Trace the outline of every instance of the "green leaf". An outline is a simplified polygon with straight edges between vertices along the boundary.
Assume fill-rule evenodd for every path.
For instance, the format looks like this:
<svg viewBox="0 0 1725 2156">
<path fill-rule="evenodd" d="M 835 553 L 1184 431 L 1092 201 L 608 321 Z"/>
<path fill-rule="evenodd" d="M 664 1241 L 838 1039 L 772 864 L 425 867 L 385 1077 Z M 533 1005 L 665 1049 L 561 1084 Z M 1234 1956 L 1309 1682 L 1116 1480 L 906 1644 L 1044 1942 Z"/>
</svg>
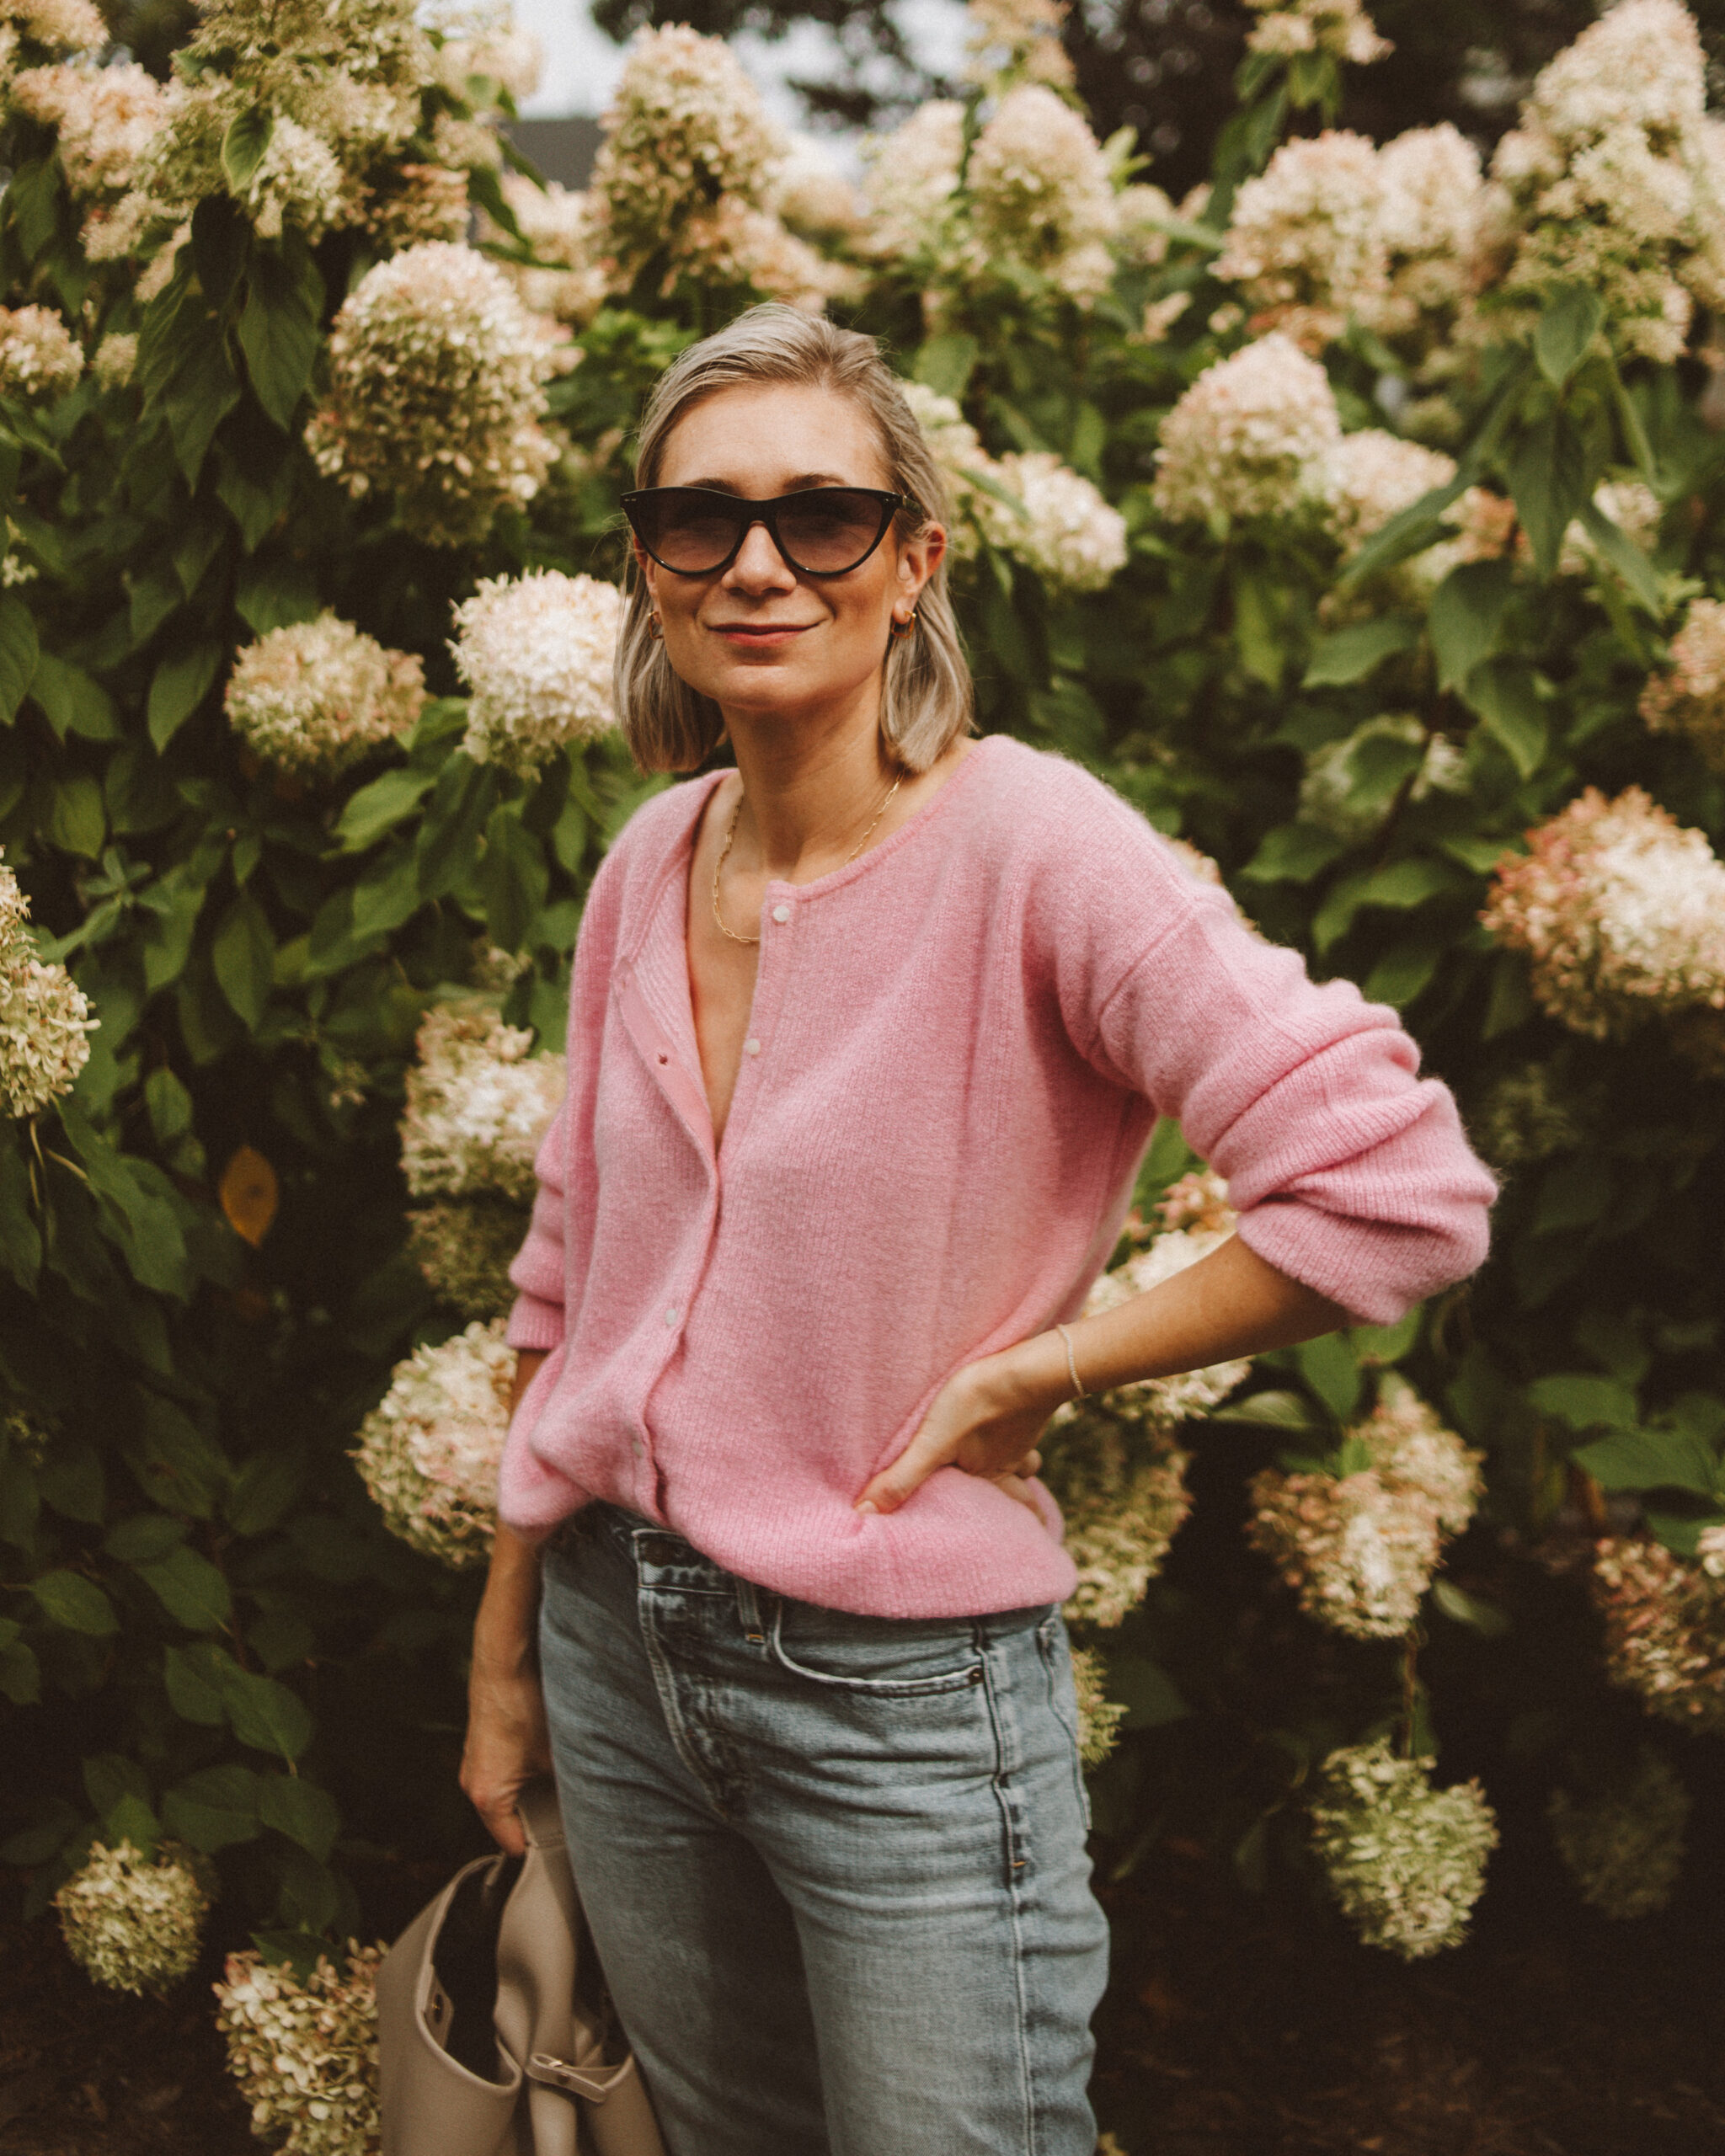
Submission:
<svg viewBox="0 0 1725 2156">
<path fill-rule="evenodd" d="M 0 1649 L 0 1694 L 18 1707 L 39 1704 L 41 1697 L 40 1667 L 37 1657 L 29 1646 L 19 1641 Z"/>
<path fill-rule="evenodd" d="M 165 1793 L 162 1815 L 169 1831 L 194 1849 L 206 1854 L 258 1838 L 262 1830 L 257 1811 L 259 1776 L 242 1765 L 230 1764 L 208 1768 L 188 1775 Z"/>
<path fill-rule="evenodd" d="M 106 835 L 106 814 L 99 782 L 89 775 L 77 772 L 60 777 L 54 784 L 47 812 L 42 822 L 43 835 L 59 849 L 93 861 L 100 857 Z"/>
<path fill-rule="evenodd" d="M 1589 500 L 1580 512 L 1580 521 L 1600 556 L 1621 575 L 1632 595 L 1648 613 L 1658 618 L 1664 612 L 1660 583 L 1647 556 L 1621 527 Z"/>
<path fill-rule="evenodd" d="M 141 896 L 141 904 L 151 914 L 142 938 L 146 992 L 151 994 L 179 979 L 189 958 L 209 880 L 194 864 L 183 862 L 171 869 Z"/>
<path fill-rule="evenodd" d="M 226 1579 L 215 1564 L 183 1544 L 162 1559 L 135 1564 L 134 1568 L 176 1621 L 191 1630 L 215 1631 L 225 1625 L 232 1613 L 232 1600 Z"/>
<path fill-rule="evenodd" d="M 90 1636 L 107 1636 L 119 1630 L 119 1621 L 107 1595 L 101 1588 L 81 1575 L 67 1569 L 55 1569 L 28 1583 L 29 1591 L 45 1616 L 52 1623 L 69 1630 Z"/>
<path fill-rule="evenodd" d="M 306 564 L 285 557 L 272 549 L 252 558 L 239 578 L 235 596 L 234 606 L 256 637 L 261 637 L 272 629 L 316 619 L 321 610 L 314 579 Z"/>
<path fill-rule="evenodd" d="M 1366 679 L 1386 657 L 1411 648 L 1418 641 L 1419 624 L 1407 616 L 1389 616 L 1352 625 L 1324 637 L 1315 648 L 1301 682 L 1304 688 L 1348 686 Z"/>
<path fill-rule="evenodd" d="M 1242 567 L 1236 569 L 1232 585 L 1234 606 L 1233 642 L 1247 674 L 1269 688 L 1279 686 L 1285 667 L 1287 656 L 1282 640 L 1280 615 L 1276 594 L 1268 579 Z"/>
<path fill-rule="evenodd" d="M 1547 722 L 1532 671 L 1524 662 L 1506 657 L 1486 661 L 1470 675 L 1466 685 L 1466 701 L 1483 721 L 1489 734 L 1506 750 L 1521 778 L 1530 778 L 1545 759 L 1548 738 Z"/>
<path fill-rule="evenodd" d="M 1345 1422 L 1359 1404 L 1365 1379 L 1354 1351 L 1345 1334 L 1332 1333 L 1304 1342 L 1294 1350 L 1295 1359 L 1303 1379 L 1339 1422 Z"/>
<path fill-rule="evenodd" d="M 212 1643 L 200 1641 L 185 1646 L 168 1646 L 164 1652 L 164 1680 L 170 1706 L 184 1719 L 201 1726 L 220 1726 L 227 1718 L 220 1673 L 222 1663 L 227 1659 Z"/>
<path fill-rule="evenodd" d="M 168 286 L 148 304 L 141 332 L 136 376 L 144 393 L 147 417 L 158 413 L 167 419 L 179 466 L 188 486 L 195 487 L 215 430 L 240 399 L 240 385 L 231 360 L 222 322 L 191 275 L 184 253 Z"/>
<path fill-rule="evenodd" d="M 228 1465 L 223 1454 L 174 1402 L 147 1390 L 142 1394 L 135 1428 L 123 1445 L 126 1462 L 147 1497 L 165 1508 L 199 1518 L 211 1517 L 229 1478 Z"/>
<path fill-rule="evenodd" d="M 1455 873 L 1445 863 L 1427 857 L 1410 857 L 1390 864 L 1372 873 L 1363 885 L 1358 900 L 1359 905 L 1407 910 L 1455 887 Z"/>
<path fill-rule="evenodd" d="M 1212 1411 L 1207 1420 L 1220 1422 L 1251 1424 L 1307 1432 L 1323 1426 L 1314 1419 L 1311 1406 L 1302 1396 L 1285 1390 L 1271 1390 L 1253 1394 L 1243 1401 Z"/>
<path fill-rule="evenodd" d="M 148 1806 L 151 1794 L 149 1781 L 141 1764 L 131 1757 L 115 1752 L 87 1756 L 81 1764 L 84 1788 L 94 1811 L 104 1821 L 122 1801 L 129 1799 Z"/>
<path fill-rule="evenodd" d="M 1380 1367 L 1391 1367 L 1402 1361 L 1418 1340 L 1425 1305 L 1416 1305 L 1394 1324 L 1387 1326 L 1358 1326 L 1349 1329 L 1348 1338 L 1352 1348 L 1363 1363 Z"/>
<path fill-rule="evenodd" d="M 335 835 L 343 851 L 351 852 L 364 851 L 408 816 L 437 782 L 436 771 L 398 767 L 387 771 L 350 798 L 335 826 Z"/>
<path fill-rule="evenodd" d="M 318 345 L 320 315 L 323 302 L 323 281 L 304 240 L 291 232 L 285 235 L 280 252 L 262 246 L 254 250 L 249 270 L 248 296 L 237 332 L 254 392 L 267 415 L 285 430 L 291 426 L 299 401 L 307 387 Z"/>
<path fill-rule="evenodd" d="M 505 803 L 496 809 L 489 819 L 478 878 L 490 937 L 499 948 L 515 953 L 525 944 L 530 927 L 544 901 L 548 886 L 548 867 L 541 842 L 525 828 L 517 803 Z"/>
<path fill-rule="evenodd" d="M 238 1534 L 251 1536 L 267 1533 L 280 1524 L 291 1508 L 304 1485 L 305 1463 L 297 1452 L 277 1446 L 257 1454 L 243 1463 L 235 1474 L 224 1509 L 230 1524 Z"/>
<path fill-rule="evenodd" d="M 1605 309 L 1598 292 L 1590 286 L 1567 284 L 1554 287 L 1544 307 L 1535 333 L 1534 347 L 1540 370 L 1555 389 L 1562 390 L 1583 360 L 1604 323 Z"/>
<path fill-rule="evenodd" d="M 71 732 L 89 739 L 109 740 L 120 738 L 121 731 L 113 700 L 90 675 L 70 662 L 43 651 L 38 657 L 29 691 L 60 739 Z"/>
<path fill-rule="evenodd" d="M 1445 691 L 1460 687 L 1495 643 L 1514 590 L 1510 563 L 1503 561 L 1466 563 L 1453 569 L 1434 595 L 1429 610 L 1429 631 L 1439 667 L 1439 687 Z"/>
<path fill-rule="evenodd" d="M 981 351 L 976 339 L 961 333 L 948 333 L 928 339 L 919 347 L 912 367 L 913 378 L 942 395 L 957 400 L 963 399 Z"/>
<path fill-rule="evenodd" d="M 35 1293 L 42 1256 L 41 1235 L 33 1214 L 34 1202 L 29 1166 L 21 1150 L 12 1142 L 9 1133 L 0 1133 L 0 1263 L 25 1294 Z"/>
<path fill-rule="evenodd" d="M 152 680 L 147 706 L 147 730 L 157 751 L 161 751 L 202 702 L 212 685 L 223 659 L 223 647 L 211 640 L 203 640 L 169 654 L 159 662 Z"/>
<path fill-rule="evenodd" d="M 296 1694 L 276 1680 L 242 1669 L 236 1664 L 226 1663 L 221 1672 L 224 1702 L 231 1726 L 240 1742 L 254 1748 L 276 1753 L 291 1762 L 297 1758 L 312 1739 L 313 1724 L 309 1712 Z"/>
<path fill-rule="evenodd" d="M 100 1524 L 104 1513 L 105 1478 L 101 1456 L 89 1440 L 67 1433 L 55 1438 L 37 1473 L 40 1497 L 62 1517 L 90 1524 Z"/>
<path fill-rule="evenodd" d="M 58 204 L 61 196 L 60 173 L 55 161 L 51 158 L 24 164 L 10 177 L 5 194 L 27 264 L 34 263 L 56 232 Z"/>
<path fill-rule="evenodd" d="M 135 1514 L 114 1524 L 104 1538 L 103 1547 L 106 1554 L 126 1564 L 155 1562 L 166 1556 L 184 1540 L 186 1527 L 184 1522 L 163 1513 L 152 1512 Z"/>
<path fill-rule="evenodd" d="M 1589 490 L 1585 448 L 1573 424 L 1563 413 L 1554 413 L 1529 430 L 1513 451 L 1509 465 L 1509 479 L 1521 524 L 1527 533 L 1540 575 L 1548 579 L 1555 574 L 1564 534 L 1588 503 Z"/>
<path fill-rule="evenodd" d="M 1452 1582 L 1442 1577 L 1434 1582 L 1432 1591 L 1434 1603 L 1448 1617 L 1487 1638 L 1500 1637 L 1511 1629 L 1511 1620 L 1498 1606 L 1472 1596 Z"/>
<path fill-rule="evenodd" d="M 1429 937 L 1416 937 L 1398 943 L 1375 962 L 1360 988 L 1366 1000 L 1403 1009 L 1423 992 L 1432 980 L 1441 961 L 1446 946 Z"/>
<path fill-rule="evenodd" d="M 1620 1431 L 1578 1448 L 1571 1457 L 1607 1490 L 1680 1489 L 1707 1498 L 1725 1495 L 1725 1479 L 1712 1450 L 1689 1433 L 1642 1429 Z"/>
<path fill-rule="evenodd" d="M 340 1826 L 340 1812 L 334 1799 L 325 1790 L 303 1778 L 272 1775 L 260 1779 L 258 1785 L 258 1812 L 263 1822 L 290 1838 L 321 1864 L 327 1861 Z"/>
<path fill-rule="evenodd" d="M 10 725 L 25 695 L 29 691 L 39 659 L 38 636 L 34 619 L 25 605 L 12 592 L 0 592 L 0 722 Z"/>
<path fill-rule="evenodd" d="M 269 107 L 253 103 L 242 109 L 228 125 L 221 143 L 220 161 L 230 189 L 236 195 L 243 195 L 267 152 L 275 131 L 275 115 Z"/>
<path fill-rule="evenodd" d="M 228 908 L 212 940 L 211 956 L 216 979 L 227 1001 L 248 1029 L 255 1033 L 264 1016 L 272 984 L 272 963 L 275 945 L 266 915 L 258 899 L 248 890 L 241 892 Z"/>
<path fill-rule="evenodd" d="M 1529 1401 L 1538 1412 L 1559 1417 L 1578 1431 L 1603 1425 L 1623 1429 L 1636 1426 L 1637 1401 L 1632 1390 L 1613 1379 L 1589 1373 L 1567 1373 L 1548 1375 L 1535 1380 L 1526 1387 Z"/>
</svg>

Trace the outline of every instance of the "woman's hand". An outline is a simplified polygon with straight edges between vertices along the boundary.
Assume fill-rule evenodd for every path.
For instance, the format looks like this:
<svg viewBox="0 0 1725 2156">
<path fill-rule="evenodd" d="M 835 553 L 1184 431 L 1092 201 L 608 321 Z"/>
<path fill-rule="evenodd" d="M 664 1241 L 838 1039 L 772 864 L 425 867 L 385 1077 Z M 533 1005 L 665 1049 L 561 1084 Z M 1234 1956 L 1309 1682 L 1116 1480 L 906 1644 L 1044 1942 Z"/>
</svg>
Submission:
<svg viewBox="0 0 1725 2156">
<path fill-rule="evenodd" d="M 1044 1335 L 958 1370 L 937 1396 L 915 1437 L 896 1460 L 870 1482 L 856 1505 L 857 1512 L 884 1513 L 895 1510 L 937 1469 L 949 1465 L 995 1482 L 1005 1493 L 1036 1509 L 1028 1481 L 1042 1464 L 1035 1444 L 1049 1416 L 1071 1390 L 1063 1350 L 1057 1336 Z"/>
</svg>

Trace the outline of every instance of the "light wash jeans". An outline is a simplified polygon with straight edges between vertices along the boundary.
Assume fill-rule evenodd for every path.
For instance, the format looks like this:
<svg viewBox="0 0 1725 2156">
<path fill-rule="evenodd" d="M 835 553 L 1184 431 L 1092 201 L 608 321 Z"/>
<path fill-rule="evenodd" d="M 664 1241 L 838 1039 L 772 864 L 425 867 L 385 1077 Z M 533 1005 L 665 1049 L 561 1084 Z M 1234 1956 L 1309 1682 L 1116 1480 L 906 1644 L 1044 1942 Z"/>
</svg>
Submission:
<svg viewBox="0 0 1725 2156">
<path fill-rule="evenodd" d="M 680 1537 L 607 1505 L 591 1505 L 546 1553 L 541 1632 L 543 1678 L 563 1817 L 579 1888 L 616 2003 L 651 2089 L 670 2156 L 1094 2156 L 1097 2128 L 1085 2094 L 1094 2048 L 1088 2025 L 1106 1982 L 1107 1924 L 1091 1893 L 1070 1652 L 1059 1611 L 1049 1604 L 964 1620 L 907 1620 L 845 1615 L 766 1593 L 718 1568 Z"/>
</svg>

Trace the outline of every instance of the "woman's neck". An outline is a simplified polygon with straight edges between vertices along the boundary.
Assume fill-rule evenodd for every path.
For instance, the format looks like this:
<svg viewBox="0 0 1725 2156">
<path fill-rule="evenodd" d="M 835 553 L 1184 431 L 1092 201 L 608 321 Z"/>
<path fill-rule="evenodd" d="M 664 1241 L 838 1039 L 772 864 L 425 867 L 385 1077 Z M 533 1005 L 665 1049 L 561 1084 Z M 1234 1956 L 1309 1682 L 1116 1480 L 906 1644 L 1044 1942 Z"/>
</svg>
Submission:
<svg viewBox="0 0 1725 2156">
<path fill-rule="evenodd" d="M 755 859 L 770 878 L 804 881 L 811 866 L 820 873 L 828 854 L 844 855 L 878 810 L 900 768 L 890 760 L 873 711 L 864 715 L 846 715 L 836 723 L 761 726 L 743 717 L 729 722 L 731 740 L 743 786 L 744 801 L 738 819 L 735 847 L 745 862 Z"/>
</svg>

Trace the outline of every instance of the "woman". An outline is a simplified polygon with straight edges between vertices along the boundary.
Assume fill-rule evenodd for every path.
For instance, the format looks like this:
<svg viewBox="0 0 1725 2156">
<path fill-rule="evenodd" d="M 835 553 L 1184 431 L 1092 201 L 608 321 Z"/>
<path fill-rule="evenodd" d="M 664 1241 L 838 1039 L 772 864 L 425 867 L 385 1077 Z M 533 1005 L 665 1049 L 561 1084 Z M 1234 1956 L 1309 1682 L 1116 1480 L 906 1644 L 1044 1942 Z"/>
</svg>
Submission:
<svg viewBox="0 0 1725 2156">
<path fill-rule="evenodd" d="M 1034 1445 L 1063 1400 L 1395 1316 L 1480 1262 L 1492 1186 L 1394 1016 L 1252 936 L 1134 812 L 1089 775 L 1006 738 L 969 739 L 969 686 L 943 577 L 944 488 L 916 424 L 870 339 L 765 307 L 683 354 L 649 403 L 630 515 L 637 570 L 618 650 L 617 710 L 644 768 L 695 771 L 728 739 L 737 764 L 659 794 L 634 815 L 594 880 L 573 969 L 568 1098 L 545 1142 L 510 1337 L 522 1353 L 493 1565 L 477 1628 L 463 1785 L 500 1844 L 518 1848 L 513 1792 L 553 1759 L 585 1906 L 675 2156 L 1092 2156 L 1089 2019 L 1104 1985 L 1107 1928 L 1090 1892 L 1073 1688 L 1060 1608 L 1075 1582 Z M 1117 1237 L 1147 1133 L 1167 1113 L 1230 1181 L 1240 1232 L 1199 1264 L 1103 1315 L 1076 1315 Z"/>
</svg>

